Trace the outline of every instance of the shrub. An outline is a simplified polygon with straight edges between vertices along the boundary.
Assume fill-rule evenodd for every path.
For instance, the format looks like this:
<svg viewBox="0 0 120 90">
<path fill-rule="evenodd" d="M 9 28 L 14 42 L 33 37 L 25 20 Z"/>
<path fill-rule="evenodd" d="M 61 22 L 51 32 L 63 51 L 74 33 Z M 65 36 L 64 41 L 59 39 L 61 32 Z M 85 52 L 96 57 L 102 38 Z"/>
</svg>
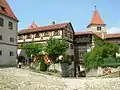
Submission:
<svg viewBox="0 0 120 90">
<path fill-rule="evenodd" d="M 40 62 L 40 70 L 43 71 L 47 71 L 47 66 L 44 62 L 44 59 L 43 56 Z"/>
<path fill-rule="evenodd" d="M 59 71 L 57 69 L 51 70 L 53 69 L 49 70 L 49 72 L 58 73 Z"/>
</svg>

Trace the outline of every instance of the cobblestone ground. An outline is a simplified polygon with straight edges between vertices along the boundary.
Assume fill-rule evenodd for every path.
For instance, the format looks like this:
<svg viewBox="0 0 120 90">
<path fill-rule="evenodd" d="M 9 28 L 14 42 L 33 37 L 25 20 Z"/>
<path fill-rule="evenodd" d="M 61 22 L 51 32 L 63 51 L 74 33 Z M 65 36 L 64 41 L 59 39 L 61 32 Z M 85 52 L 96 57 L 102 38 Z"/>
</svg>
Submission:
<svg viewBox="0 0 120 90">
<path fill-rule="evenodd" d="M 72 78 L 60 78 L 47 75 L 36 73 L 25 69 L 9 68 L 4 68 L 0 69 L 0 90 L 120 90 L 120 78 L 109 78 L 105 79 L 101 78 L 80 78 L 76 79 Z"/>
</svg>

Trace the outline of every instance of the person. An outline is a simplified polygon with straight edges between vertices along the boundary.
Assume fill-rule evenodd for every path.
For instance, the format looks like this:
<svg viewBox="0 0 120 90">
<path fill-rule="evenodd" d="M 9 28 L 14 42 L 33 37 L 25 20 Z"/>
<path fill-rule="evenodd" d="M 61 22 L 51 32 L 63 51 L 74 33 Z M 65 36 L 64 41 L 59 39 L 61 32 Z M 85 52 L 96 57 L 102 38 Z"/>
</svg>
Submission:
<svg viewBox="0 0 120 90">
<path fill-rule="evenodd" d="M 17 62 L 17 68 L 21 68 L 22 64 L 22 58 L 23 60 L 22 56 L 19 56 Z"/>
</svg>

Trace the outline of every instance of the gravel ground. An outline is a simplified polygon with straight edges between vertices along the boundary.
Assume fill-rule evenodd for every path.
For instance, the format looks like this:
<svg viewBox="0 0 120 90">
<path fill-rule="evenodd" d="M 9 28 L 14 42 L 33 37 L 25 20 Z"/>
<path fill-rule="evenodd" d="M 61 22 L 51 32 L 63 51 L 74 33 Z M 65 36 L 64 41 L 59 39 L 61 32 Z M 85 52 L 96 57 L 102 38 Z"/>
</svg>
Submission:
<svg viewBox="0 0 120 90">
<path fill-rule="evenodd" d="M 77 78 L 79 79 L 71 78 L 63 78 L 55 77 L 47 75 L 36 73 L 25 69 L 9 68 L 1 68 L 0 71 L 0 90 L 120 90 L 120 78 L 94 78 L 96 77 L 92 78 Z"/>
</svg>

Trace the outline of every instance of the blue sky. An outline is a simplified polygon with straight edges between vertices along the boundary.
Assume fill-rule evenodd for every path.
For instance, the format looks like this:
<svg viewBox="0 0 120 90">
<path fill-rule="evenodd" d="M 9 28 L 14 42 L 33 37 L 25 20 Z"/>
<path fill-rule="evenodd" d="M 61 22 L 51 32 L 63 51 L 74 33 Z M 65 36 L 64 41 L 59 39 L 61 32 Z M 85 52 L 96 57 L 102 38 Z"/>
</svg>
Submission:
<svg viewBox="0 0 120 90">
<path fill-rule="evenodd" d="M 94 9 L 95 4 L 96 5 L 99 12 L 102 18 L 107 25 L 107 29 L 109 30 L 118 28 L 117 29 L 117 31 L 119 30 L 120 32 L 120 4 L 120 0 L 8 0 L 8 2 L 11 6 L 11 7 L 18 18 L 20 22 L 19 23 L 19 30 L 24 28 L 28 28 L 28 26 L 32 23 L 33 19 L 35 21 L 37 25 L 41 26 L 46 25 L 48 25 L 52 23 L 52 21 L 55 21 L 56 23 L 71 22 L 73 26 L 75 31 L 84 31 L 89 23 L 92 17 Z"/>
</svg>

